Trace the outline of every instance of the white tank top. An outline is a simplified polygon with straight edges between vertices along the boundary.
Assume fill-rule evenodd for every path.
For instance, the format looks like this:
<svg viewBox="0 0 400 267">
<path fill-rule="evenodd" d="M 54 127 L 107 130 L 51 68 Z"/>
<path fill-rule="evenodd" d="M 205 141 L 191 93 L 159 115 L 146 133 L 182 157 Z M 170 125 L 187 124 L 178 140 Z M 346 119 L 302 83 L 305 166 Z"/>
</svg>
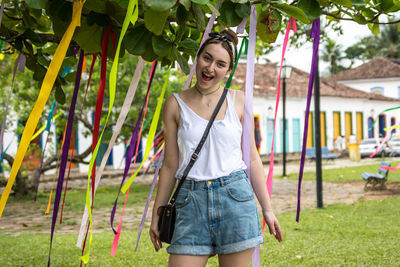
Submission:
<svg viewBox="0 0 400 267">
<path fill-rule="evenodd" d="M 197 160 L 188 174 L 187 179 L 199 181 L 215 179 L 219 177 L 226 176 L 235 171 L 244 170 L 247 168 L 243 160 L 241 147 L 242 133 L 242 125 L 237 115 L 229 93 L 227 95 L 227 107 L 225 116 L 223 120 L 215 120 L 211 128 L 208 136 L 200 152 Z M 179 166 L 175 177 L 181 178 L 185 169 L 189 162 L 192 154 L 196 148 L 201 138 L 208 123 L 208 120 L 203 119 L 187 106 L 177 93 L 173 93 L 179 105 L 180 113 L 180 120 L 177 137 L 177 141 L 179 149 Z"/>
</svg>

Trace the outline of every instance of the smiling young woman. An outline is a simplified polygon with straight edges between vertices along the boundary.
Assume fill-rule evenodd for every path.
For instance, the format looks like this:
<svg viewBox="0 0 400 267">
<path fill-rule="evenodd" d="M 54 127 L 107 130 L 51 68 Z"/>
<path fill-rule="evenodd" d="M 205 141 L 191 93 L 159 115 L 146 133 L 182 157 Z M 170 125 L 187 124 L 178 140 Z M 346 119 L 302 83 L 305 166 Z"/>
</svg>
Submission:
<svg viewBox="0 0 400 267">
<path fill-rule="evenodd" d="M 259 216 L 254 197 L 255 194 L 262 208 L 263 214 L 270 231 L 278 241 L 282 241 L 282 233 L 278 222 L 272 210 L 266 186 L 264 170 L 255 144 L 254 135 L 251 140 L 251 183 L 244 169 L 247 168 L 242 159 L 242 134 L 244 107 L 244 92 L 230 90 L 217 115 L 197 160 L 190 171 L 179 192 L 176 201 L 176 218 L 174 234 L 171 243 L 167 250 L 170 255 L 168 266 L 205 266 L 208 257 L 218 254 L 219 266 L 250 266 L 252 249 L 263 242 L 259 221 Z M 226 30 L 220 33 L 212 33 L 200 48 L 197 56 L 196 75 L 197 81 L 193 87 L 167 98 L 163 114 L 163 124 L 165 140 L 165 155 L 159 178 L 158 190 L 153 209 L 150 237 L 157 252 L 162 246 L 159 236 L 157 209 L 166 204 L 171 196 L 177 179 L 181 178 L 193 152 L 199 142 L 217 103 L 223 92 L 223 88 L 220 84 L 233 67 L 235 47 L 237 43 L 237 37 L 232 31 Z"/>
</svg>

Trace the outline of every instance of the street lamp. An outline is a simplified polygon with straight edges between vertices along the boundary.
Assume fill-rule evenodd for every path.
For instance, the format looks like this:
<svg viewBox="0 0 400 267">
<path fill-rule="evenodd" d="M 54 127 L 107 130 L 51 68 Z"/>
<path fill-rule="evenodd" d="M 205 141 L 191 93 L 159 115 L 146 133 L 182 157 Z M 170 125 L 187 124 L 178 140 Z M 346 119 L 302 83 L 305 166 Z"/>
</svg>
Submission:
<svg viewBox="0 0 400 267">
<path fill-rule="evenodd" d="M 292 68 L 290 65 L 286 65 L 285 61 L 284 60 L 282 67 L 281 77 L 282 81 L 282 106 L 283 126 L 282 124 L 283 129 L 282 133 L 283 133 L 282 139 L 283 145 L 283 177 L 286 177 L 286 79 L 290 78 Z M 278 63 L 276 66 L 278 75 L 279 75 L 280 66 Z"/>
</svg>

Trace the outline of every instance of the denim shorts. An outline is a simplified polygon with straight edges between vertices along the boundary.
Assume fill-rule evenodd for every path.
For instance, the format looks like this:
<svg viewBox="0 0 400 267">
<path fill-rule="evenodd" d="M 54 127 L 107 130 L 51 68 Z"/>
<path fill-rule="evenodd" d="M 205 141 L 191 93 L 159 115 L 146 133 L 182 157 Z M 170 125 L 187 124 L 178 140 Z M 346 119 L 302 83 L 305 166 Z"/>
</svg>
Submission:
<svg viewBox="0 0 400 267">
<path fill-rule="evenodd" d="M 244 171 L 238 171 L 226 176 L 206 181 L 185 180 L 176 200 L 176 218 L 174 234 L 171 243 L 167 250 L 169 254 L 200 255 L 229 254 L 246 250 L 255 247 L 263 242 L 263 237 L 261 232 L 258 212 L 255 201 L 252 187 Z"/>
</svg>

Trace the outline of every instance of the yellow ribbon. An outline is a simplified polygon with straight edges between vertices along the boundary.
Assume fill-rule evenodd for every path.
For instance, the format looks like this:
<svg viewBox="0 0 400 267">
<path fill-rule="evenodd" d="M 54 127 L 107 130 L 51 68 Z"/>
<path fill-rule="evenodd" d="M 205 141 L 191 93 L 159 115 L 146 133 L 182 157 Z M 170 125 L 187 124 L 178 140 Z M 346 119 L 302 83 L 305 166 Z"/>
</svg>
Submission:
<svg viewBox="0 0 400 267">
<path fill-rule="evenodd" d="M 148 158 L 150 152 L 152 147 L 153 141 L 156 131 L 159 119 L 162 106 L 165 93 L 170 73 L 170 68 L 163 86 L 162 91 L 159 97 L 151 125 L 150 126 L 148 137 L 146 145 L 144 159 Z M 141 164 L 137 170 L 136 171 L 123 186 L 121 190 L 121 192 L 125 194 L 128 189 L 143 166 L 143 165 L 145 161 L 143 160 Z"/>
<path fill-rule="evenodd" d="M 116 90 L 117 69 L 120 50 L 122 41 L 125 35 L 127 30 L 130 23 L 135 24 L 137 20 L 138 16 L 138 0 L 130 0 L 125 18 L 123 24 L 117 47 L 112 67 L 110 72 L 109 85 L 109 110 L 106 119 L 105 125 L 107 125 L 111 112 L 114 102 Z M 89 164 L 88 179 L 88 183 L 86 195 L 86 205 L 88 210 L 90 227 L 91 230 L 90 233 L 88 248 L 87 253 L 81 257 L 82 262 L 86 264 L 89 262 L 89 258 L 92 240 L 93 227 L 92 225 L 91 202 L 90 185 L 91 175 L 93 167 L 98 151 L 102 138 L 104 132 L 107 127 L 104 126 L 96 146 L 92 154 Z"/>
<path fill-rule="evenodd" d="M 44 125 L 32 136 L 31 141 L 31 142 L 44 131 L 47 125 Z M 55 120 L 62 114 L 63 114 L 63 111 L 61 111 L 53 117 L 51 121 L 53 122 Z"/>
<path fill-rule="evenodd" d="M 63 36 L 58 46 L 48 69 L 44 78 L 38 98 L 28 119 L 22 135 L 15 159 L 11 168 L 9 179 L 1 197 L 0 204 L 0 219 L 9 196 L 12 186 L 27 150 L 32 136 L 37 125 L 58 74 L 76 27 L 80 27 L 81 14 L 82 8 L 86 0 L 81 0 L 73 3 L 73 14 L 71 22 Z"/>
</svg>

